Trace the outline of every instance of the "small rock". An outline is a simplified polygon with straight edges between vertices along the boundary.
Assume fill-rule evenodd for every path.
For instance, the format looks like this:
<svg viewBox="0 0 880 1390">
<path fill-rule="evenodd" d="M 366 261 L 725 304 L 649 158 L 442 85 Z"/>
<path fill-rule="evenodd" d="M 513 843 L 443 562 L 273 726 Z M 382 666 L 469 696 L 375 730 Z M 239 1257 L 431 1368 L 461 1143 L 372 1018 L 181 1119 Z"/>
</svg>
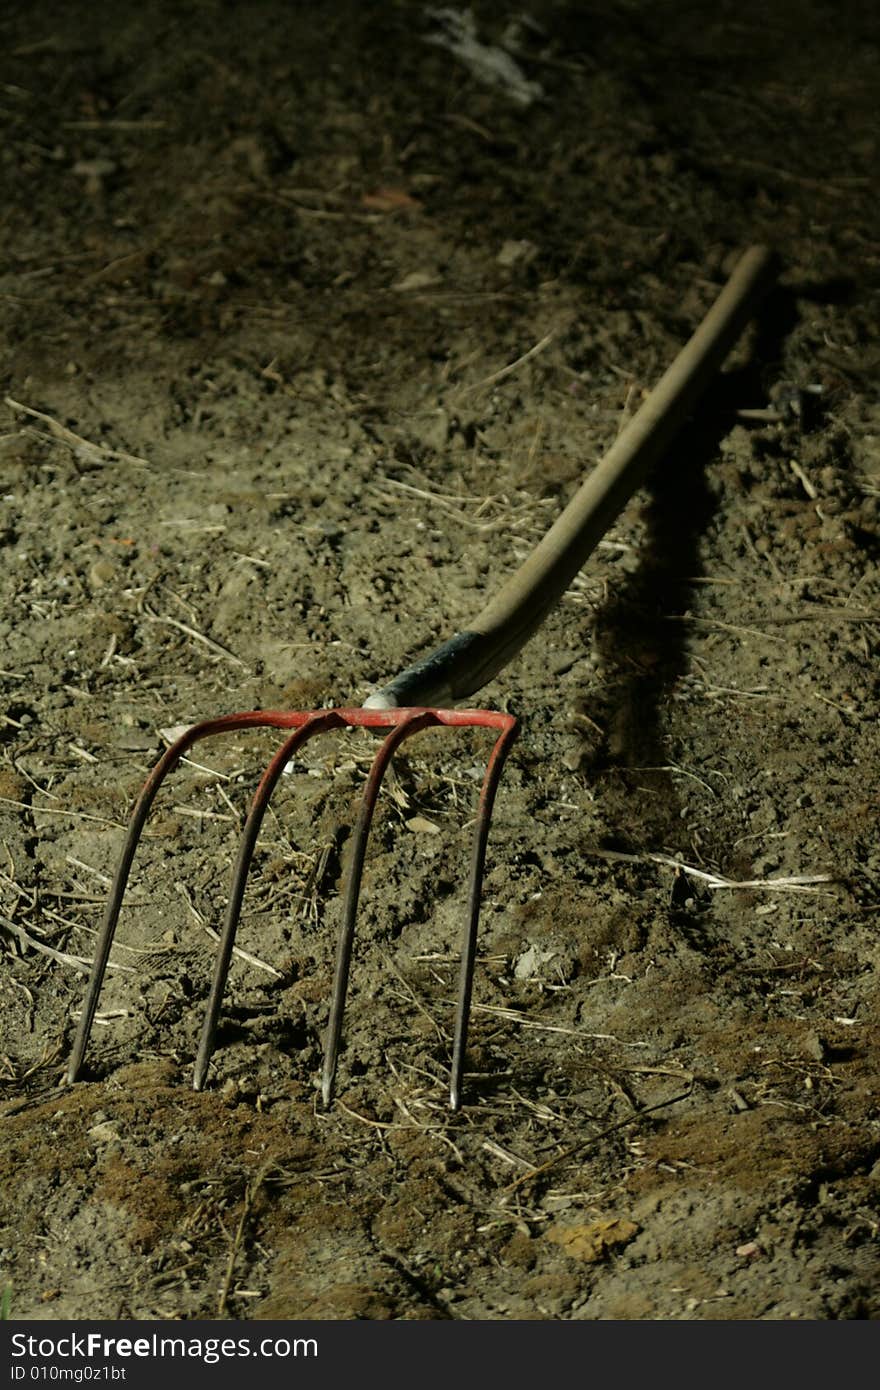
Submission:
<svg viewBox="0 0 880 1390">
<path fill-rule="evenodd" d="M 541 967 L 554 958 L 555 951 L 542 950 L 533 944 L 525 950 L 517 959 L 514 968 L 514 977 L 519 980 L 527 980 L 537 975 Z"/>
<path fill-rule="evenodd" d="M 413 271 L 404 276 L 390 287 L 395 291 L 403 293 L 421 290 L 439 284 L 441 279 L 434 273 L 427 271 Z"/>
<path fill-rule="evenodd" d="M 816 1060 L 821 1062 L 825 1060 L 827 1055 L 827 1046 L 825 1042 L 817 1032 L 810 1032 L 804 1040 L 804 1051 L 805 1055 Z"/>
<path fill-rule="evenodd" d="M 532 242 L 526 239 L 516 240 L 508 239 L 503 244 L 496 258 L 497 264 L 503 267 L 510 267 L 518 263 L 525 265 L 529 264 L 538 253 L 538 247 Z"/>
<path fill-rule="evenodd" d="M 120 1138 L 119 1132 L 111 1122 L 106 1121 L 92 1125 L 87 1132 L 90 1138 L 96 1143 L 103 1144 L 115 1142 L 119 1142 Z"/>
<path fill-rule="evenodd" d="M 756 1242 L 751 1241 L 741 1245 L 736 1248 L 736 1255 L 745 1258 L 754 1258 L 759 1256 L 763 1253 L 760 1246 Z"/>
<path fill-rule="evenodd" d="M 449 443 L 450 429 L 450 418 L 444 409 L 440 408 L 432 413 L 417 432 L 419 442 L 436 452 L 440 451 Z"/>
<path fill-rule="evenodd" d="M 415 833 L 421 833 L 433 835 L 440 835 L 440 827 L 426 818 L 419 816 L 411 818 L 405 822 L 407 829 Z"/>
<path fill-rule="evenodd" d="M 95 561 L 89 568 L 88 577 L 90 585 L 94 588 L 99 588 L 111 582 L 116 576 L 116 568 L 112 562 L 103 558 Z"/>
</svg>

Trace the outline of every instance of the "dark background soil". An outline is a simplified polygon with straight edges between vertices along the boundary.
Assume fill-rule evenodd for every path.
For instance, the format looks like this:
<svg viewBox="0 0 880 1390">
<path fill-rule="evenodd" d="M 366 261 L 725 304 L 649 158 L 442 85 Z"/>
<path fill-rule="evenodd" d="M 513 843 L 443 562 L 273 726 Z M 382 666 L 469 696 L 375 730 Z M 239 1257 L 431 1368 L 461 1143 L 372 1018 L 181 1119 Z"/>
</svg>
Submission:
<svg viewBox="0 0 880 1390">
<path fill-rule="evenodd" d="M 0 316 L 0 752 L 0 1108 L 0 1278 L 15 1318 L 828 1319 L 878 1316 L 878 642 L 880 638 L 877 135 L 880 37 L 872 3 L 612 3 L 473 6 L 478 39 L 514 55 L 529 88 L 490 85 L 440 42 L 451 22 L 415 3 L 40 3 L 7 3 L 0 18 Z M 446 1110 L 450 1030 L 470 824 L 487 745 L 475 734 L 424 734 L 398 764 L 371 841 L 335 1106 L 324 1114 L 316 1096 L 346 845 L 372 744 L 368 736 L 319 739 L 280 787 L 263 831 L 238 944 L 208 1089 L 188 1085 L 238 832 L 272 741 L 259 734 L 201 745 L 163 793 L 136 865 L 82 1083 L 66 1086 L 64 1072 L 107 886 L 130 802 L 173 728 L 234 709 L 350 704 L 473 616 L 545 529 L 697 324 L 742 248 L 759 240 L 779 250 L 781 282 L 651 485 L 633 501 L 544 628 L 479 698 L 522 719 L 492 828 L 464 1110 Z"/>
</svg>

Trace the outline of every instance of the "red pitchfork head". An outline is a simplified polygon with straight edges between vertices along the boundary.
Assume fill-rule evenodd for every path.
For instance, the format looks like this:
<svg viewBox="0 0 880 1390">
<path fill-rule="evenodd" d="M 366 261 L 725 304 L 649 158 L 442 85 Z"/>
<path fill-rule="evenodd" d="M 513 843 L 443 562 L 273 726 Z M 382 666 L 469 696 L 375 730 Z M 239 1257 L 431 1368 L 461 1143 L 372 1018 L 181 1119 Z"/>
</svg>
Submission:
<svg viewBox="0 0 880 1390">
<path fill-rule="evenodd" d="M 68 1069 L 68 1081 L 76 1081 L 80 1074 L 135 852 L 154 800 L 165 778 L 196 743 L 207 738 L 246 728 L 267 727 L 291 731 L 267 765 L 255 793 L 241 836 L 194 1071 L 193 1086 L 200 1091 L 206 1080 L 248 875 L 265 812 L 282 772 L 300 748 L 315 735 L 346 726 L 388 731 L 376 754 L 363 793 L 353 838 L 337 946 L 335 974 L 323 1063 L 322 1095 L 325 1106 L 332 1101 L 343 1021 L 362 873 L 372 818 L 382 779 L 397 748 L 413 734 L 432 726 L 489 728 L 498 732 L 484 776 L 475 827 L 467 908 L 463 931 L 450 1078 L 450 1106 L 455 1111 L 460 1105 L 473 979 L 482 881 L 489 825 L 502 767 L 519 728 L 510 714 L 484 710 L 454 710 L 414 707 L 389 709 L 343 708 L 305 712 L 253 711 L 231 714 L 196 724 L 170 745 L 150 774 L 134 806 L 107 903 Z"/>
</svg>

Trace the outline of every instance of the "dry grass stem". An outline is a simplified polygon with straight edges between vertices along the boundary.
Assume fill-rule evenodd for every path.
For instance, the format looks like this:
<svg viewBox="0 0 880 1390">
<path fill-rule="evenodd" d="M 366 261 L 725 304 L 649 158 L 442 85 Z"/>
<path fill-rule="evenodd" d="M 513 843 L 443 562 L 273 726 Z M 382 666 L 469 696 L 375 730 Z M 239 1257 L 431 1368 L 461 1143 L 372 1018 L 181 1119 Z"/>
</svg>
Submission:
<svg viewBox="0 0 880 1390">
<path fill-rule="evenodd" d="M 657 771 L 678 774 L 695 782 L 706 790 L 714 797 L 718 797 L 718 792 L 709 784 L 695 774 L 678 765 L 672 764 L 665 765 L 649 765 L 637 767 L 633 767 L 627 770 L 634 772 Z"/>
<path fill-rule="evenodd" d="M 248 671 L 246 663 L 216 641 L 192 626 L 170 617 L 156 614 L 145 602 L 142 606 L 142 611 L 147 620 L 174 628 L 179 631 L 202 644 L 219 656 L 230 661 L 241 669 Z"/>
<path fill-rule="evenodd" d="M 641 1107 L 635 1112 L 612 1124 L 595 1134 L 576 1144 L 569 1146 L 543 1164 L 520 1176 L 504 1188 L 504 1192 L 514 1192 L 525 1184 L 545 1174 L 561 1163 L 583 1152 L 603 1139 L 637 1122 L 650 1114 L 686 1099 L 691 1095 L 693 1088 L 690 1084 L 686 1090 L 672 1097 L 649 1106 Z"/>
<path fill-rule="evenodd" d="M 182 895 L 191 914 L 198 924 L 215 943 L 219 943 L 221 937 L 208 923 L 196 907 L 186 886 L 180 882 L 175 882 L 175 888 Z M 278 979 L 284 978 L 280 972 L 266 962 L 237 946 L 233 946 L 233 955 L 237 957 L 246 963 L 267 973 Z"/>
<path fill-rule="evenodd" d="M 528 1029 L 570 1036 L 586 1040 L 621 1043 L 621 1040 L 613 1035 L 598 1033 L 590 1033 L 579 1029 L 566 1026 L 545 1024 L 514 1009 L 498 1006 L 475 1003 L 472 1006 L 472 1013 L 482 1013 L 502 1019 L 506 1022 L 513 1023 Z M 644 1042 L 634 1044 L 620 1044 L 631 1046 L 645 1046 Z"/>
<path fill-rule="evenodd" d="M 397 498 L 382 489 L 389 486 L 410 496 L 429 502 L 454 520 L 474 531 L 484 534 L 502 532 L 524 533 L 528 536 L 540 535 L 544 528 L 541 522 L 547 520 L 555 505 L 553 499 L 525 496 L 526 500 L 514 506 L 507 494 L 488 494 L 482 497 L 441 493 L 386 476 L 382 485 L 372 484 L 370 489 L 377 497 L 397 505 Z M 462 508 L 469 503 L 474 509 L 472 514 Z"/>
<path fill-rule="evenodd" d="M 535 1171 L 534 1165 L 529 1161 L 505 1149 L 496 1142 L 490 1139 L 485 1139 L 481 1146 L 484 1151 L 499 1159 L 510 1166 L 524 1168 L 531 1172 Z"/>
<path fill-rule="evenodd" d="M 354 1109 L 337 1096 L 333 1103 L 351 1118 L 367 1127 L 381 1131 L 397 1130 L 403 1128 L 398 1122 L 383 1122 L 364 1115 Z"/>
<path fill-rule="evenodd" d="M 385 952 L 379 952 L 387 967 L 397 979 L 401 985 L 406 995 L 417 1009 L 430 1024 L 434 1030 L 440 1042 L 448 1042 L 449 1035 L 436 1020 L 419 998 L 415 990 L 401 973 L 391 958 Z"/>
<path fill-rule="evenodd" d="M 65 862 L 77 868 L 81 869 L 97 878 L 104 884 L 109 887 L 112 881 L 111 877 L 92 866 L 79 859 L 70 853 L 65 856 Z"/>
<path fill-rule="evenodd" d="M 22 945 L 43 955 L 62 965 L 76 969 L 80 973 L 86 972 L 92 964 L 90 959 L 77 956 L 55 949 L 29 935 L 24 929 L 3 915 L 0 915 L 0 923 L 8 931 L 14 934 Z M 134 973 L 134 968 L 108 961 L 108 968 L 128 973 Z"/>
<path fill-rule="evenodd" d="M 167 121 L 154 119 L 132 119 L 107 118 L 99 120 L 95 119 L 70 120 L 62 122 L 62 127 L 66 129 L 84 131 L 109 131 L 128 132 L 164 130 L 167 126 Z"/>
<path fill-rule="evenodd" d="M 688 623 L 728 632 L 738 636 L 755 637 L 781 644 L 785 644 L 785 639 L 750 626 L 732 624 L 717 620 L 686 613 L 684 614 L 671 614 L 663 615 L 663 620 L 677 622 Z M 767 619 L 762 616 L 762 622 Z"/>
<path fill-rule="evenodd" d="M 121 823 L 89 813 L 53 807 L 43 807 L 6 797 L 0 795 L 0 803 L 12 806 L 36 815 L 51 815 L 66 816 L 85 820 L 117 829 L 127 829 Z M 53 795 L 46 791 L 45 795 Z"/>
<path fill-rule="evenodd" d="M 226 1316 L 227 1305 L 233 1279 L 236 1260 L 242 1244 L 247 1223 L 260 1188 L 265 1180 L 268 1169 L 263 1168 L 246 1188 L 241 1211 L 234 1235 L 231 1240 L 225 1275 L 219 1294 L 216 1315 L 218 1319 Z"/>
<path fill-rule="evenodd" d="M 789 465 L 792 472 L 801 484 L 807 496 L 813 501 L 817 500 L 819 495 L 817 490 L 798 461 L 794 459 L 790 459 Z"/>
<path fill-rule="evenodd" d="M 148 460 L 104 445 L 94 443 L 78 435 L 47 414 L 20 403 L 7 395 L 4 402 L 10 409 L 38 420 L 47 425 L 52 436 L 64 443 L 78 455 L 84 454 L 89 458 L 109 462 L 125 462 L 145 467 L 151 466 Z"/>
<path fill-rule="evenodd" d="M 477 383 L 463 388 L 461 394 L 466 395 L 496 384 L 505 379 L 527 363 L 535 358 L 551 344 L 554 338 L 554 333 L 550 332 L 525 353 L 502 368 Z"/>
<path fill-rule="evenodd" d="M 614 861 L 637 863 L 657 863 L 703 883 L 713 889 L 778 891 L 814 893 L 820 891 L 816 885 L 838 882 L 836 876 L 825 874 L 781 876 L 774 878 L 743 880 L 732 880 L 687 864 L 671 856 L 655 853 L 635 854 L 595 847 L 588 847 L 585 852 L 599 858 Z"/>
</svg>

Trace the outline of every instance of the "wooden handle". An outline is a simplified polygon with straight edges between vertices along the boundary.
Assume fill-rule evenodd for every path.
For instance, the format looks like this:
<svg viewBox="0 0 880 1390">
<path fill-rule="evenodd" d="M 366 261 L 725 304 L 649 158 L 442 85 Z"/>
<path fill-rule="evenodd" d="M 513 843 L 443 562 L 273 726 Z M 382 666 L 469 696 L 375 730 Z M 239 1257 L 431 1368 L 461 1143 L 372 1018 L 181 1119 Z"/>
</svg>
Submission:
<svg viewBox="0 0 880 1390">
<path fill-rule="evenodd" d="M 697 330 L 530 556 L 467 628 L 394 679 L 364 702 L 372 709 L 457 701 L 476 692 L 499 672 L 517 653 L 543 621 L 687 419 L 776 276 L 775 257 L 766 247 L 754 246 L 744 253 L 736 269 Z"/>
</svg>

